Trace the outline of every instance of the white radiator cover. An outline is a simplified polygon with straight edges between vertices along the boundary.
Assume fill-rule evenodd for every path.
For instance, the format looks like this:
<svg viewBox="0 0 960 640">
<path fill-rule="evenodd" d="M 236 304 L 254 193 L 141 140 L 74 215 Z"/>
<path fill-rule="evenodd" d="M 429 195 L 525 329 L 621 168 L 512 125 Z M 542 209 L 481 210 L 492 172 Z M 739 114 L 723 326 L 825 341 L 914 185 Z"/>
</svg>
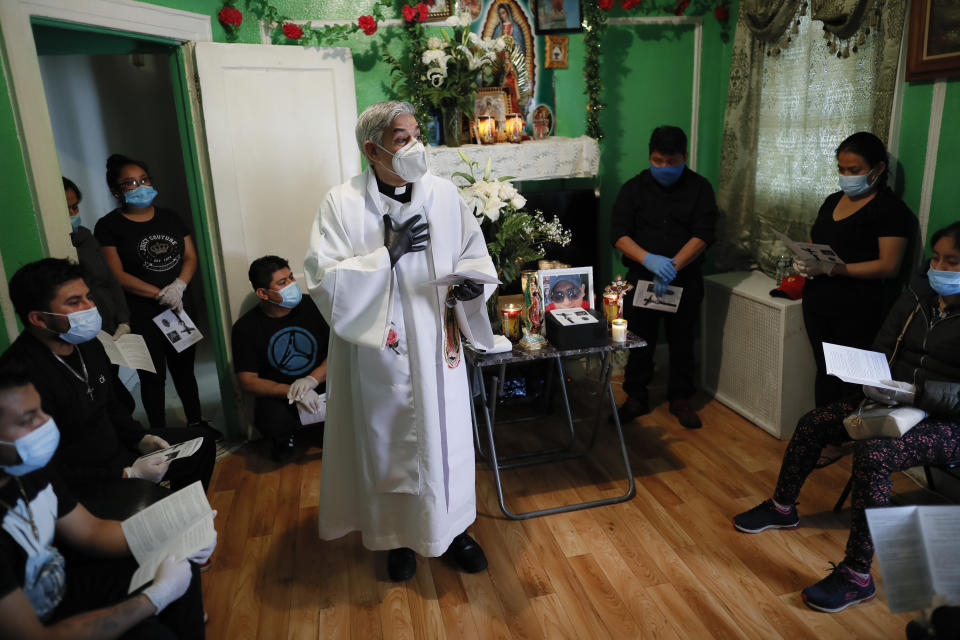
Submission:
<svg viewBox="0 0 960 640">
<path fill-rule="evenodd" d="M 815 364 L 803 322 L 801 302 L 770 296 L 770 291 L 776 287 L 774 280 L 758 271 L 722 273 L 705 277 L 705 296 L 702 308 L 702 386 L 718 400 L 777 438 L 784 440 L 791 437 L 799 417 L 814 407 Z"/>
</svg>

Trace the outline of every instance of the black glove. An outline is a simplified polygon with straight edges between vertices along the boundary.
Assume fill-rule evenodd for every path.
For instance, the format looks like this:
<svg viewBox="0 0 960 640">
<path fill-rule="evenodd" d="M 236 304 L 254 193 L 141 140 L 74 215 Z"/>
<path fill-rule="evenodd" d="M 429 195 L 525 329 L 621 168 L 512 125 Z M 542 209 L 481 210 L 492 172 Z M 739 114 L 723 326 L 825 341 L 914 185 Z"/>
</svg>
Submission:
<svg viewBox="0 0 960 640">
<path fill-rule="evenodd" d="M 424 222 L 419 224 L 423 217 L 418 214 L 399 226 L 394 227 L 393 222 L 389 215 L 384 215 L 384 245 L 388 251 L 392 266 L 395 266 L 400 257 L 409 252 L 423 251 L 429 238 L 428 223 Z"/>
<path fill-rule="evenodd" d="M 460 284 L 452 287 L 451 294 L 457 301 L 468 301 L 474 299 L 482 294 L 484 289 L 482 284 L 468 279 L 466 279 Z"/>
</svg>

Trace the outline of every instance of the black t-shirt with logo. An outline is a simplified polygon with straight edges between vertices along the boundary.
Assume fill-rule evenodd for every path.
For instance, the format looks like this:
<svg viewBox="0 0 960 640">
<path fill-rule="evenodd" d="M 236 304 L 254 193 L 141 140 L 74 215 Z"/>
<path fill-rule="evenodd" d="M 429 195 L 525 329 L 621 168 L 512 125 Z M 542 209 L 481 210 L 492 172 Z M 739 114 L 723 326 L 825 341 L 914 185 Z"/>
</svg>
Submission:
<svg viewBox="0 0 960 640">
<path fill-rule="evenodd" d="M 298 306 L 285 316 L 276 318 L 266 315 L 258 305 L 242 316 L 234 325 L 232 335 L 232 346 L 235 372 L 254 372 L 261 378 L 284 384 L 288 384 L 307 375 L 323 362 L 327 355 L 329 328 L 313 301 L 308 296 L 304 296 Z M 323 393 L 324 384 L 317 388 L 317 393 Z"/>
</svg>

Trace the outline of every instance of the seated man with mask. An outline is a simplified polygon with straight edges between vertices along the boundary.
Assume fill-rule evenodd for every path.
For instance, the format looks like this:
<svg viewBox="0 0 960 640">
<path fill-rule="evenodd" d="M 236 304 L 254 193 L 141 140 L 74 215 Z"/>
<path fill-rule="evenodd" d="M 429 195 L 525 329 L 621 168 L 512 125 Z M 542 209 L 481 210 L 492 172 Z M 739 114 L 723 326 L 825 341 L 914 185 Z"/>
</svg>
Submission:
<svg viewBox="0 0 960 640">
<path fill-rule="evenodd" d="M 0 368 L 0 640 L 28 640 L 54 638 L 202 639 L 205 633 L 199 570 L 188 561 L 203 563 L 213 551 L 215 543 L 187 559 L 177 560 L 171 555 L 157 568 L 152 584 L 131 597 L 126 590 L 137 563 L 132 557 L 119 521 L 97 519 L 73 498 L 56 475 L 45 468 L 58 446 L 59 434 L 55 421 L 41 409 L 41 398 L 23 370 L 15 366 Z M 71 556 L 68 564 L 54 545 L 54 535 L 58 546 Z"/>
<path fill-rule="evenodd" d="M 25 369 L 43 399 L 44 411 L 58 421 L 63 436 L 52 465 L 77 498 L 98 516 L 122 519 L 166 493 L 144 490 L 143 480 L 155 484 L 167 479 L 174 491 L 199 479 L 208 488 L 215 457 L 214 437 L 205 437 L 200 448 L 191 456 L 168 463 L 157 458 L 136 462 L 141 455 L 198 437 L 211 435 L 198 428 L 183 428 L 146 431 L 119 402 L 113 388 L 114 380 L 107 355 L 96 337 L 101 325 L 99 315 L 80 267 L 62 259 L 47 258 L 21 267 L 10 280 L 9 291 L 14 306 L 25 330 L 0 358 L 0 364 L 15 362 Z"/>
<path fill-rule="evenodd" d="M 298 406 L 308 413 L 314 413 L 321 407 L 326 375 L 329 328 L 312 299 L 303 296 L 286 260 L 277 256 L 268 255 L 253 261 L 247 273 L 258 299 L 258 305 L 246 313 L 234 324 L 232 338 L 234 366 L 241 390 L 255 397 L 255 426 L 272 443 L 272 457 L 278 462 L 288 461 L 294 452 L 294 436 L 302 427 Z M 322 422 L 320 432 L 322 442 Z"/>
</svg>

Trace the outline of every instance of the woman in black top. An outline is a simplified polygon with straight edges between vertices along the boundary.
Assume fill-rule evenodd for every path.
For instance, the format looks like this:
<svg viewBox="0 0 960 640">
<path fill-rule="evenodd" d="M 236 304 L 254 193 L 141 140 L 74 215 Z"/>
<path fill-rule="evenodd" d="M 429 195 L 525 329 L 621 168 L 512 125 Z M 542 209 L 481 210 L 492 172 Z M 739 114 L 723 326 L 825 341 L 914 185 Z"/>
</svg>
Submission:
<svg viewBox="0 0 960 640">
<path fill-rule="evenodd" d="M 156 194 L 147 167 L 143 162 L 115 154 L 107 160 L 106 183 L 121 205 L 97 222 L 95 232 L 107 261 L 126 293 L 133 331 L 143 336 L 157 370 L 156 374 L 138 370 L 142 402 L 152 429 L 165 428 L 164 392 L 165 368 L 169 370 L 190 426 L 207 427 L 202 418 L 197 382 L 194 373 L 195 348 L 190 347 L 178 353 L 152 319 L 169 308 L 179 314 L 190 303 L 183 295 L 197 269 L 197 254 L 189 231 L 176 213 L 153 205 Z"/>
<path fill-rule="evenodd" d="M 840 265 L 818 262 L 797 260 L 794 267 L 807 279 L 803 295 L 803 312 L 807 333 L 813 349 L 817 367 L 815 390 L 816 406 L 823 406 L 849 395 L 853 389 L 835 377 L 826 374 L 822 342 L 869 349 L 887 311 L 885 300 L 885 281 L 897 277 L 910 238 L 915 235 L 917 223 L 911 211 L 886 185 L 888 173 L 886 149 L 882 141 L 869 132 L 858 132 L 845 139 L 836 150 L 841 191 L 831 194 L 822 205 L 810 233 L 810 242 L 830 245 L 844 263 Z"/>
</svg>

